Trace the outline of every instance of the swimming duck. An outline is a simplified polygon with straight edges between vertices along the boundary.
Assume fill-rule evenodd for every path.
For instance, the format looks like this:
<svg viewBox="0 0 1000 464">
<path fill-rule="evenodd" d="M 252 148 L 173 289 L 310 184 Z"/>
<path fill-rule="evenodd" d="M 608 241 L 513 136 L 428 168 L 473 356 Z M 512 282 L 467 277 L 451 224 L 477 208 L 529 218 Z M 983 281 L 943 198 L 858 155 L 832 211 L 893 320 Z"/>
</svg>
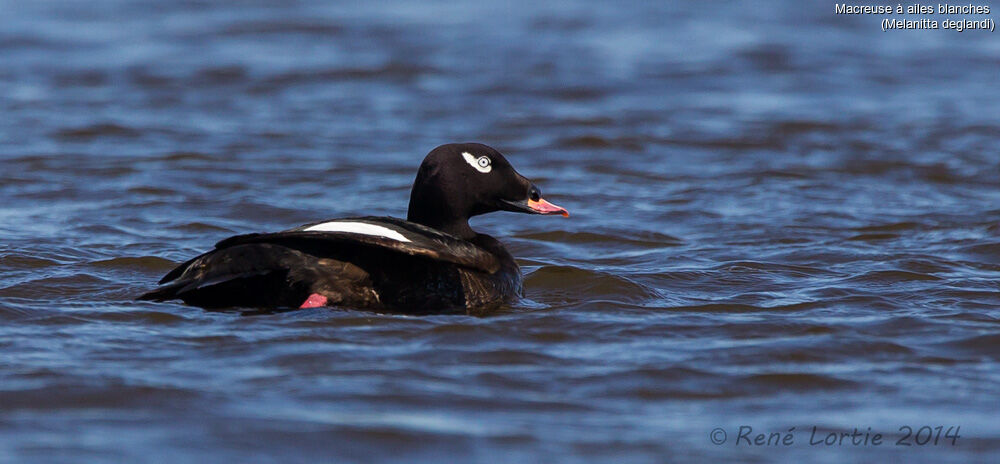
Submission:
<svg viewBox="0 0 1000 464">
<path fill-rule="evenodd" d="M 281 232 L 238 235 L 218 242 L 215 248 L 176 267 L 159 282 L 162 286 L 139 297 L 144 300 L 161 301 L 179 299 L 189 304 L 206 308 L 243 307 L 269 309 L 332 306 L 417 313 L 460 311 L 479 312 L 491 310 L 522 295 L 522 274 L 513 257 L 497 239 L 475 231 L 468 225 L 469 217 L 499 211 L 569 216 L 568 211 L 543 199 L 539 188 L 513 168 L 499 151 L 479 143 L 446 144 L 433 149 L 421 163 L 411 191 L 406 220 L 390 217 L 356 217 L 316 222 Z"/>
</svg>

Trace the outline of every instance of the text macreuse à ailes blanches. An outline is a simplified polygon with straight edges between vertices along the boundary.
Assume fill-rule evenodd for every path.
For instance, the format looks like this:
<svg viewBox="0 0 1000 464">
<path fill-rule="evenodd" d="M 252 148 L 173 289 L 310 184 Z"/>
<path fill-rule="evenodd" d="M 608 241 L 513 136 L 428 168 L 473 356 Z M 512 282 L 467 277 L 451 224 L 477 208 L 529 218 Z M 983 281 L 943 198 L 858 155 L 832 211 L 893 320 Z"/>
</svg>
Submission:
<svg viewBox="0 0 1000 464">
<path fill-rule="evenodd" d="M 972 5 L 974 4 L 962 5 L 938 4 L 936 8 L 932 5 L 911 4 L 904 7 L 901 3 L 894 7 L 890 5 L 859 5 L 839 4 L 835 4 L 836 14 L 935 14 L 933 13 L 954 15 L 958 14 L 973 15 L 983 15 L 990 14 L 990 6 L 986 5 Z"/>
</svg>

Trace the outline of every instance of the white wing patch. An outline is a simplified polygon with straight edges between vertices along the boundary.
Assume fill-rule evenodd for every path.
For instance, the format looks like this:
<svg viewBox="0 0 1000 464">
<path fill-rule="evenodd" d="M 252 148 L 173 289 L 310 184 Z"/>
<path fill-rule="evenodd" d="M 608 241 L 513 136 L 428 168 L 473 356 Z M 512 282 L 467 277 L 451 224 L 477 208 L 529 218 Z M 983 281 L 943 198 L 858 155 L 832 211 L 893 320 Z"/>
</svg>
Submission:
<svg viewBox="0 0 1000 464">
<path fill-rule="evenodd" d="M 304 229 L 303 231 L 342 232 L 378 236 L 402 242 L 409 242 L 411 241 L 398 232 L 386 227 L 372 224 L 357 222 L 347 222 L 334 221 L 317 224 Z"/>
<path fill-rule="evenodd" d="M 467 152 L 463 152 L 462 155 L 465 161 L 474 168 L 478 171 L 482 173 L 488 173 L 492 171 L 491 160 L 486 156 L 481 156 L 477 158 L 471 154 Z"/>
</svg>

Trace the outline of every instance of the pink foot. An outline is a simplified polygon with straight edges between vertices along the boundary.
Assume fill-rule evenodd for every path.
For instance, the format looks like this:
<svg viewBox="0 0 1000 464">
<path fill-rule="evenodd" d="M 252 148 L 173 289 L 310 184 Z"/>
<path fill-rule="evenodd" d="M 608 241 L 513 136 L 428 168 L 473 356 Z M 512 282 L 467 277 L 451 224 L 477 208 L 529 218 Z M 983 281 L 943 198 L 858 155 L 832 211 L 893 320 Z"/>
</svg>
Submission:
<svg viewBox="0 0 1000 464">
<path fill-rule="evenodd" d="M 301 309 L 308 308 L 312 308 L 321 307 L 327 304 L 328 298 L 319 294 L 313 293 L 302 304 L 299 308 Z"/>
</svg>

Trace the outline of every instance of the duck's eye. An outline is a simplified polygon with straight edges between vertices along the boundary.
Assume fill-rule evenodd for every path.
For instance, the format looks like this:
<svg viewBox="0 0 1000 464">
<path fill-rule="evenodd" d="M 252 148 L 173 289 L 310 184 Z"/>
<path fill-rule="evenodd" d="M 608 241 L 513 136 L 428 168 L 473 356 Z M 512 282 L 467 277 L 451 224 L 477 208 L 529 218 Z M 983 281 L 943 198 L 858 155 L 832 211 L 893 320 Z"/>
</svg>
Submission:
<svg viewBox="0 0 1000 464">
<path fill-rule="evenodd" d="M 490 158 L 486 156 L 481 156 L 477 158 L 471 154 L 467 152 L 462 153 L 463 158 L 467 163 L 478 171 L 482 173 L 488 173 L 492 170 L 491 162 Z"/>
<path fill-rule="evenodd" d="M 540 198 L 540 193 L 538 189 L 536 188 L 532 188 L 529 193 L 529 198 L 533 201 L 537 202 Z"/>
</svg>

